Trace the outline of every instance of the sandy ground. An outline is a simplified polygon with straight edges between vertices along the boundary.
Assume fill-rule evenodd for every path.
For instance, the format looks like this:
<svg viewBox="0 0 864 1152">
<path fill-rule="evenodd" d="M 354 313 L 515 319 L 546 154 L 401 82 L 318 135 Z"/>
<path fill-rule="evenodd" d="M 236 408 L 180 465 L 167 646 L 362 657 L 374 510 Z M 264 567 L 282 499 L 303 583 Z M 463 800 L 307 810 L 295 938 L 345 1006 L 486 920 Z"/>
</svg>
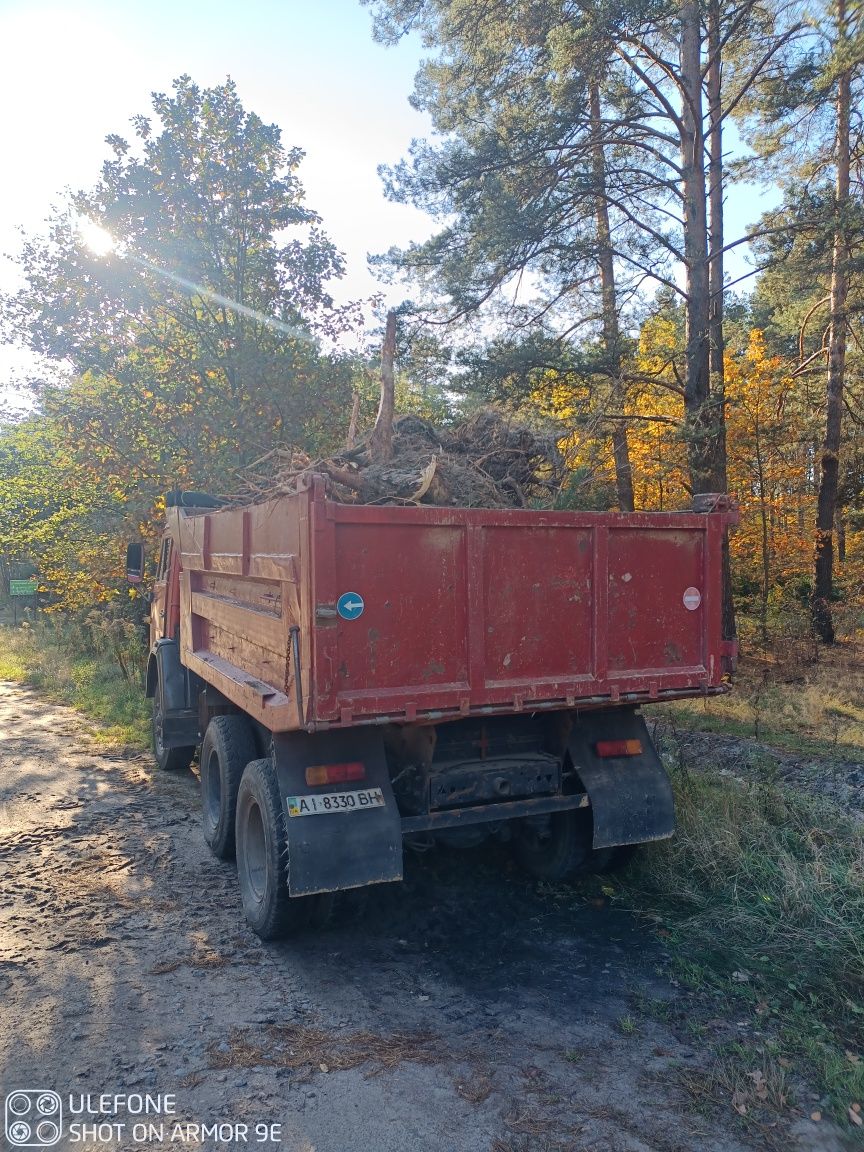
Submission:
<svg viewBox="0 0 864 1152">
<path fill-rule="evenodd" d="M 702 1106 L 684 1086 L 704 1071 L 705 1056 L 683 1030 L 642 1015 L 630 1035 L 633 1002 L 669 1003 L 686 1021 L 687 997 L 666 975 L 667 958 L 625 913 L 606 907 L 560 908 L 511 867 L 504 849 L 408 855 L 405 884 L 380 889 L 359 922 L 332 927 L 280 945 L 263 945 L 244 925 L 233 866 L 212 859 L 198 829 L 198 778 L 158 773 L 147 758 L 99 751 L 76 715 L 17 685 L 0 685 L 0 1098 L 16 1090 L 55 1091 L 65 1113 L 60 1149 L 253 1148 L 291 1152 L 733 1152 L 781 1145 L 791 1152 L 840 1149 L 846 1145 L 828 1126 L 801 1122 L 790 1131 L 744 1131 L 732 1109 Z M 164 1114 L 133 1115 L 142 1093 Z M 202 1137 L 201 1125 L 221 1125 Z"/>
</svg>

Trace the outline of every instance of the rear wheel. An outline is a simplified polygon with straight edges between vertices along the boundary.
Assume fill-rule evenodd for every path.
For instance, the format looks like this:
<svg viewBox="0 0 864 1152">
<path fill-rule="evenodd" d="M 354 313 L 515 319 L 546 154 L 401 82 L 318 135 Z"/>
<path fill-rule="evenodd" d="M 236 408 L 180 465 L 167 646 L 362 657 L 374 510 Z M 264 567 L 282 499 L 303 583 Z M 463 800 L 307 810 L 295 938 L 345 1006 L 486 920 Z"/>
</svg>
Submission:
<svg viewBox="0 0 864 1152">
<path fill-rule="evenodd" d="M 178 771 L 188 769 L 194 756 L 195 746 L 182 747 L 178 748 L 166 747 L 164 741 L 164 718 L 162 710 L 160 686 L 157 682 L 153 701 L 152 722 L 151 733 L 153 754 L 159 769 L 169 771 Z"/>
<path fill-rule="evenodd" d="M 239 786 L 236 816 L 236 848 L 238 875 L 242 904 L 248 924 L 258 936 L 267 941 L 278 939 L 302 928 L 308 921 L 312 906 L 308 899 L 290 899 L 287 880 L 287 843 L 284 812 L 272 763 L 269 759 L 257 759 L 247 764 Z"/>
<path fill-rule="evenodd" d="M 221 859 L 232 859 L 235 853 L 235 825 L 238 790 L 245 766 L 258 755 L 250 722 L 241 714 L 215 716 L 208 725 L 200 754 L 202 819 L 204 837 L 214 854 Z"/>
<path fill-rule="evenodd" d="M 513 847 L 515 858 L 529 874 L 539 879 L 555 882 L 565 879 L 587 864 L 591 855 L 591 823 L 586 810 L 576 810 L 571 812 L 555 813 L 547 817 L 528 817 L 515 823 Z"/>
</svg>

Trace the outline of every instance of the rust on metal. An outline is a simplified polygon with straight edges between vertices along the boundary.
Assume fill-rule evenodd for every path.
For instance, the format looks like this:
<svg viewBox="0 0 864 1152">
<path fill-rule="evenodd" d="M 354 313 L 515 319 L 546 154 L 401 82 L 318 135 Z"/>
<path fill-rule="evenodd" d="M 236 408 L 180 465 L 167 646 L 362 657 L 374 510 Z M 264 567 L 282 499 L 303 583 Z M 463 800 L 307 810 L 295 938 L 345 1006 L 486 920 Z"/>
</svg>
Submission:
<svg viewBox="0 0 864 1152">
<path fill-rule="evenodd" d="M 692 513 L 620 513 L 343 505 L 326 499 L 323 479 L 312 476 L 297 493 L 249 508 L 217 510 L 169 509 L 168 532 L 176 546 L 159 594 L 165 635 L 179 628 L 182 663 L 273 732 L 443 720 L 452 718 L 597 707 L 723 692 L 736 647 L 722 638 L 722 551 L 724 531 L 736 514 L 727 501 L 705 502 L 706 510 Z"/>
</svg>

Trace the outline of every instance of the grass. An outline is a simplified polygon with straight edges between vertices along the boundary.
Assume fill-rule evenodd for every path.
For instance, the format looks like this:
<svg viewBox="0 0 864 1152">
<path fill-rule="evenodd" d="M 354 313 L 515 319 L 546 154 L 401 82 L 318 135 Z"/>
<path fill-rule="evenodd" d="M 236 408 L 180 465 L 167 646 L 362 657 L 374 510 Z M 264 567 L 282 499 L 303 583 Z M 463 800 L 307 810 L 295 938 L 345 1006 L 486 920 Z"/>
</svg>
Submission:
<svg viewBox="0 0 864 1152">
<path fill-rule="evenodd" d="M 830 757 L 859 758 L 864 752 L 864 661 L 854 645 L 846 643 L 830 651 L 821 651 L 819 660 L 807 662 L 792 654 L 742 660 L 735 678 L 735 691 L 723 696 L 684 701 L 653 707 L 649 711 L 658 716 L 672 716 L 681 727 L 716 732 L 765 741 L 787 750 Z"/>
<path fill-rule="evenodd" d="M 104 745 L 143 748 L 149 745 L 149 701 L 145 699 L 141 681 L 127 681 L 118 663 L 108 656 L 83 651 L 64 633 L 44 625 L 1 628 L 2 642 L 0 646 L 0 679 L 26 683 L 38 688 L 53 700 L 74 707 L 96 723 L 92 735 L 95 741 Z"/>
<path fill-rule="evenodd" d="M 31 660 L 31 653 L 32 643 L 28 643 L 29 638 L 25 632 L 4 627 L 2 631 L 2 644 L 0 644 L 0 680 L 22 682 L 28 679 Z"/>
<path fill-rule="evenodd" d="M 785 790 L 770 782 L 747 783 L 695 772 L 678 758 L 669 758 L 676 796 L 678 831 L 672 840 L 649 847 L 616 882 L 616 897 L 650 919 L 659 929 L 679 979 L 704 994 L 710 1015 L 740 1013 L 758 1039 L 737 1055 L 750 1066 L 757 1055 L 765 1062 L 765 1081 L 772 1082 L 786 1066 L 815 1087 L 837 1119 L 844 1120 L 852 1104 L 864 1102 L 864 826 L 828 802 Z M 720 1083 L 731 1082 L 735 1051 L 716 1055 L 725 1068 Z M 753 1068 L 745 1068 L 737 1080 L 752 1081 Z M 768 1092 L 768 1102 L 790 1094 Z"/>
</svg>

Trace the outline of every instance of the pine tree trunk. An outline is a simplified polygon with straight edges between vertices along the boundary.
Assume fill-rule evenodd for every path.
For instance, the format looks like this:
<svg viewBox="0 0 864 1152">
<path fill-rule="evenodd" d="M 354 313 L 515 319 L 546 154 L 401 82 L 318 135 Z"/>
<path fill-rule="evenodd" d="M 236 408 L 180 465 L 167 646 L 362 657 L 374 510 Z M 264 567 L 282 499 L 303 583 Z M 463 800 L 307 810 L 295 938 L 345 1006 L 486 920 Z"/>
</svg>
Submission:
<svg viewBox="0 0 864 1152">
<path fill-rule="evenodd" d="M 833 586 L 834 544 L 833 533 L 838 494 L 840 444 L 845 373 L 848 281 L 847 277 L 848 245 L 846 226 L 850 187 L 850 129 L 851 75 L 848 70 L 839 76 L 836 101 L 837 128 L 835 149 L 836 163 L 835 219 L 833 239 L 825 435 L 822 447 L 817 503 L 814 585 L 811 601 L 811 620 L 816 633 L 826 645 L 835 642 L 835 632 L 830 605 Z M 838 0 L 837 16 L 839 41 L 846 41 L 846 0 Z"/>
<path fill-rule="evenodd" d="M 592 146 L 592 161 L 595 190 L 595 208 L 601 288 L 603 341 L 612 384 L 611 404 L 613 420 L 612 439 L 618 506 L 621 511 L 634 511 L 634 492 L 626 424 L 624 418 L 625 389 L 622 377 L 622 361 L 613 252 L 607 198 L 606 163 L 602 135 L 600 94 L 598 83 L 592 83 L 589 92 Z"/>
<path fill-rule="evenodd" d="M 725 419 L 724 308 L 724 259 L 723 194 L 724 186 L 722 120 L 721 21 L 720 0 L 708 0 L 708 63 L 706 86 L 709 107 L 708 184 L 710 221 L 709 232 L 709 356 L 711 419 L 714 463 L 713 490 L 724 493 L 728 491 L 726 427 Z M 737 633 L 731 575 L 731 561 L 727 529 L 723 542 L 723 637 L 734 640 Z"/>
<path fill-rule="evenodd" d="M 727 473 L 725 413 L 724 318 L 723 202 L 724 180 L 722 126 L 720 30 L 720 0 L 710 0 L 708 8 L 708 49 L 709 57 L 706 85 L 709 108 L 708 169 L 708 190 L 710 217 L 709 236 L 709 353 L 711 424 L 713 436 L 714 482 L 716 492 L 727 492 Z"/>
<path fill-rule="evenodd" d="M 715 481 L 715 466 L 710 405 L 709 312 L 710 300 L 708 250 L 708 233 L 702 104 L 701 18 L 699 0 L 688 0 L 681 8 L 680 72 L 682 91 L 681 161 L 684 202 L 684 248 L 686 283 L 686 372 L 684 394 L 685 421 L 684 428 L 692 494 L 710 492 Z"/>
<path fill-rule="evenodd" d="M 763 458 L 761 430 L 757 419 L 754 427 L 757 476 L 759 487 L 759 503 L 761 527 L 761 549 L 762 577 L 760 593 L 760 614 L 761 636 L 763 644 L 767 646 L 768 640 L 767 618 L 770 587 L 770 558 L 768 512 L 765 473 Z"/>
</svg>

